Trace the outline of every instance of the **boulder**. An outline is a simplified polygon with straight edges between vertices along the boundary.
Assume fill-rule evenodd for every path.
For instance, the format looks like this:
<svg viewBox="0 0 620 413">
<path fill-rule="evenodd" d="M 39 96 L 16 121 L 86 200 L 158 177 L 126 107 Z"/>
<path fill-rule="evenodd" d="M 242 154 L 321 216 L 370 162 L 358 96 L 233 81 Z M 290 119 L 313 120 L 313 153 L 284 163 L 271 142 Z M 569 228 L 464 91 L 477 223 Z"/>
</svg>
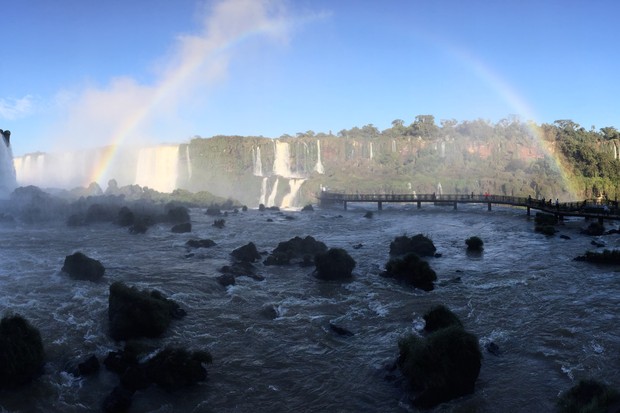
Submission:
<svg viewBox="0 0 620 413">
<path fill-rule="evenodd" d="M 206 211 L 206 215 L 213 216 L 217 216 L 221 215 L 221 211 L 219 207 L 211 206 L 212 207 L 208 207 Z"/>
<path fill-rule="evenodd" d="M 311 204 L 307 204 L 300 210 L 303 212 L 311 212 L 315 210 Z"/>
<path fill-rule="evenodd" d="M 75 253 L 65 257 L 64 264 L 62 268 L 62 271 L 68 274 L 71 278 L 79 280 L 96 281 L 100 280 L 104 276 L 105 269 L 101 262 L 91 258 L 80 252 Z"/>
<path fill-rule="evenodd" d="M 432 291 L 434 288 L 434 283 L 437 279 L 436 273 L 427 262 L 421 259 L 415 253 L 410 253 L 401 258 L 392 258 L 385 265 L 386 271 L 380 275 L 386 277 L 393 278 L 411 285 L 417 288 L 427 291 Z"/>
<path fill-rule="evenodd" d="M 485 248 L 483 248 L 484 243 L 482 239 L 476 236 L 473 236 L 464 241 L 467 246 L 468 251 L 481 251 Z"/>
<path fill-rule="evenodd" d="M 213 226 L 217 228 L 224 228 L 225 224 L 225 220 L 223 219 L 215 219 L 212 225 Z"/>
<path fill-rule="evenodd" d="M 140 291 L 133 287 L 129 287 L 121 282 L 114 282 L 110 287 L 108 315 L 110 336 L 115 340 L 124 340 L 142 337 L 159 337 L 164 333 L 173 318 L 181 318 L 184 314 L 184 310 L 181 310 L 178 304 L 166 298 L 158 291 Z"/>
<path fill-rule="evenodd" d="M 231 255 L 238 261 L 246 262 L 250 263 L 260 259 L 261 257 L 254 243 L 250 241 L 249 243 L 232 251 Z"/>
<path fill-rule="evenodd" d="M 92 375 L 98 373 L 100 369 L 100 365 L 99 361 L 95 355 L 93 354 L 83 361 L 79 363 L 77 367 L 77 371 L 78 375 L 82 377 Z"/>
<path fill-rule="evenodd" d="M 425 321 L 425 325 L 424 330 L 429 333 L 452 326 L 463 328 L 462 323 L 456 314 L 443 305 L 437 305 L 422 316 Z"/>
<path fill-rule="evenodd" d="M 452 326 L 432 332 L 425 338 L 411 334 L 400 340 L 398 344 L 400 354 L 398 364 L 402 372 L 416 393 L 413 402 L 416 408 L 427 409 L 458 397 L 473 393 L 480 370 L 482 357 L 476 336 L 465 331 L 461 327 Z"/>
<path fill-rule="evenodd" d="M 187 222 L 183 223 L 174 225 L 171 229 L 171 232 L 176 233 L 186 233 L 191 232 L 192 228 L 191 224 L 190 222 Z"/>
<path fill-rule="evenodd" d="M 338 248 L 331 248 L 326 252 L 315 255 L 316 277 L 323 280 L 345 280 L 353 278 L 352 272 L 356 265 L 354 260 L 344 249 Z"/>
<path fill-rule="evenodd" d="M 209 248 L 215 246 L 216 244 L 213 240 L 209 239 L 189 239 L 184 245 L 188 248 Z"/>
<path fill-rule="evenodd" d="M 135 220 L 135 216 L 133 212 L 126 206 L 122 206 L 124 207 L 121 207 L 118 213 L 115 223 L 120 226 L 123 227 L 128 227 L 134 224 Z"/>
<path fill-rule="evenodd" d="M 303 260 L 305 256 L 313 257 L 319 253 L 323 253 L 327 251 L 327 246 L 322 242 L 318 241 L 311 236 L 303 238 L 297 236 L 285 242 L 280 242 L 270 255 L 265 261 L 265 265 L 281 265 L 290 264 L 292 260 Z"/>
<path fill-rule="evenodd" d="M 43 368 L 45 355 L 42 340 L 39 331 L 20 315 L 12 315 L 3 317 L 0 321 L 0 389 L 13 388 L 20 386 L 29 382 L 41 374 Z"/>
<path fill-rule="evenodd" d="M 216 278 L 219 284 L 225 287 L 236 284 L 235 278 L 233 274 L 228 273 L 224 273 Z"/>
<path fill-rule="evenodd" d="M 148 229 L 148 223 L 143 220 L 136 220 L 133 225 L 130 226 L 129 231 L 132 234 L 145 234 Z"/>
<path fill-rule="evenodd" d="M 148 376 L 152 382 L 167 391 L 174 391 L 181 388 L 187 387 L 198 382 L 206 380 L 207 376 L 207 372 L 203 364 L 212 363 L 212 357 L 207 351 L 200 351 L 190 352 L 184 349 L 174 348 L 165 348 L 147 362 L 145 368 Z"/>
<path fill-rule="evenodd" d="M 576 385 L 563 394 L 561 396 L 557 403 L 558 413 L 605 412 L 618 412 L 620 409 L 620 393 L 611 387 L 595 380 L 582 380 Z"/>
<path fill-rule="evenodd" d="M 414 253 L 420 257 L 428 256 L 432 256 L 436 253 L 436 248 L 431 240 L 427 237 L 421 234 L 418 234 L 412 237 L 408 237 L 405 235 L 397 237 L 390 244 L 390 255 L 394 256 L 403 255 Z"/>
<path fill-rule="evenodd" d="M 104 413 L 120 413 L 127 412 L 131 406 L 132 400 L 133 392 L 120 386 L 116 386 L 112 391 L 103 401 L 102 409 Z"/>
<path fill-rule="evenodd" d="M 190 221 L 190 216 L 189 211 L 186 207 L 182 206 L 175 206 L 169 205 L 165 208 L 167 209 L 166 220 L 168 222 L 179 224 L 186 223 Z"/>
</svg>

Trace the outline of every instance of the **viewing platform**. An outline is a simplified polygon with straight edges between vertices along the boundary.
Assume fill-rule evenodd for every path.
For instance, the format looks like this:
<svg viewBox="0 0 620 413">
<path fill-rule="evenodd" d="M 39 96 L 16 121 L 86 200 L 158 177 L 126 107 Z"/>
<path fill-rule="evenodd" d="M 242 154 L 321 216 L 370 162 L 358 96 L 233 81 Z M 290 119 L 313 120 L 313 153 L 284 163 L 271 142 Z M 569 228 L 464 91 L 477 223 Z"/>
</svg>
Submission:
<svg viewBox="0 0 620 413">
<path fill-rule="evenodd" d="M 486 204 L 488 211 L 492 210 L 492 204 L 525 208 L 529 216 L 532 209 L 555 215 L 562 221 L 565 217 L 576 217 L 595 218 L 601 222 L 605 219 L 610 220 L 620 220 L 620 211 L 617 201 L 603 200 L 586 200 L 578 202 L 556 202 L 536 199 L 529 197 L 517 197 L 486 194 L 482 195 L 466 194 L 376 194 L 342 193 L 327 191 L 320 191 L 317 196 L 320 206 L 343 205 L 346 211 L 348 203 L 377 203 L 378 210 L 383 210 L 383 203 L 403 203 L 416 204 L 419 209 L 423 203 L 432 203 L 436 205 L 452 206 L 457 209 L 458 204 Z"/>
</svg>

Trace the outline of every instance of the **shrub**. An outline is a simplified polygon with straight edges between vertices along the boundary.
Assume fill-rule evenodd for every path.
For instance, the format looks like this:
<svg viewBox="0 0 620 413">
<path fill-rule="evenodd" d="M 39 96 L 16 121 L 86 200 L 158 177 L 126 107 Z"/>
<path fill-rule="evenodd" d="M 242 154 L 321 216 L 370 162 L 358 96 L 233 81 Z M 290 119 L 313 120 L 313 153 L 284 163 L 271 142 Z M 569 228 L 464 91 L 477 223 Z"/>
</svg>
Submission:
<svg viewBox="0 0 620 413">
<path fill-rule="evenodd" d="M 44 362 L 44 351 L 41 337 L 39 331 L 20 315 L 13 315 L 11 316 L 5 316 L 0 322 L 0 389 L 5 388 L 13 388 L 24 384 L 30 381 L 38 375 L 42 370 Z"/>
<path fill-rule="evenodd" d="M 329 280 L 348 279 L 352 277 L 352 272 L 356 264 L 352 257 L 343 249 L 339 248 L 332 248 L 324 253 L 320 253 L 315 256 L 316 276 L 320 279 Z"/>
<path fill-rule="evenodd" d="M 390 255 L 402 255 L 410 253 L 414 253 L 421 257 L 426 256 L 433 256 L 437 250 L 431 239 L 421 234 L 418 234 L 412 237 L 408 237 L 405 235 L 397 237 L 390 244 Z"/>
<path fill-rule="evenodd" d="M 561 396 L 557 403 L 559 413 L 591 413 L 612 411 L 612 406 L 620 401 L 620 395 L 617 391 L 606 385 L 594 380 L 582 380 L 576 385 Z"/>
<path fill-rule="evenodd" d="M 481 238 L 480 238 L 476 236 L 472 236 L 465 241 L 468 250 L 475 251 L 479 251 L 483 250 L 483 247 L 484 243 Z"/>
<path fill-rule="evenodd" d="M 407 283 L 426 291 L 431 291 L 434 287 L 434 283 L 437 279 L 436 273 L 427 262 L 421 259 L 415 253 L 410 253 L 401 258 L 393 258 L 388 261 L 385 266 L 386 270 L 382 275 L 386 277 L 393 278 Z"/>
</svg>

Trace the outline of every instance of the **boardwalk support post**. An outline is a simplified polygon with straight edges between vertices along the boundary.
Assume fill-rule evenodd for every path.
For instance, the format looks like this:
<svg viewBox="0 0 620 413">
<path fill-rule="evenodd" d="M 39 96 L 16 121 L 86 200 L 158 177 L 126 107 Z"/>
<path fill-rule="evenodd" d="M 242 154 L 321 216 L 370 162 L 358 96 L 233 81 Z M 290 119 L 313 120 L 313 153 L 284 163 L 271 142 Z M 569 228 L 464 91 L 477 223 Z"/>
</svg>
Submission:
<svg viewBox="0 0 620 413">
<path fill-rule="evenodd" d="M 380 200 L 378 203 L 378 210 L 381 211 L 382 209 L 382 203 Z"/>
<path fill-rule="evenodd" d="M 530 206 L 527 206 L 527 216 L 530 216 L 531 215 Z"/>
<path fill-rule="evenodd" d="M 457 201 L 454 201 L 454 210 L 458 209 L 457 208 Z"/>
<path fill-rule="evenodd" d="M 420 209 L 421 207 L 421 201 L 417 201 L 417 208 Z"/>
<path fill-rule="evenodd" d="M 491 206 L 491 202 L 488 202 L 488 211 L 491 211 L 492 210 Z"/>
<path fill-rule="evenodd" d="M 347 201 L 343 201 L 344 207 L 345 212 L 347 209 Z"/>
</svg>

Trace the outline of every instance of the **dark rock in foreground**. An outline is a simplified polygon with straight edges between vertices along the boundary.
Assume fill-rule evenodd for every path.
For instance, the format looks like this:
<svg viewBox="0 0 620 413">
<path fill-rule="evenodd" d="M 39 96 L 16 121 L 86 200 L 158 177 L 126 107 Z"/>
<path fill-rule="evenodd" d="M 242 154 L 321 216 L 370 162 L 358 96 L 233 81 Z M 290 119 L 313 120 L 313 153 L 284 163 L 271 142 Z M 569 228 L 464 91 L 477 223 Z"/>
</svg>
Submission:
<svg viewBox="0 0 620 413">
<path fill-rule="evenodd" d="M 317 254 L 314 260 L 316 268 L 316 277 L 323 280 L 347 280 L 352 278 L 352 272 L 356 265 L 354 260 L 344 249 L 338 248 L 330 248 L 327 252 Z"/>
<path fill-rule="evenodd" d="M 44 363 L 44 350 L 41 336 L 38 330 L 34 327 L 25 319 L 19 315 L 5 316 L 0 322 L 0 389 L 13 388 L 20 386 L 29 382 L 41 374 Z"/>
<path fill-rule="evenodd" d="M 557 403 L 558 413 L 591 413 L 598 412 L 617 413 L 620 409 L 620 394 L 614 389 L 607 385 L 594 380 L 582 380 L 576 385 L 561 396 Z"/>
<path fill-rule="evenodd" d="M 110 336 L 115 340 L 124 340 L 142 337 L 159 337 L 164 333 L 173 318 L 182 318 L 185 313 L 174 301 L 167 299 L 158 291 L 140 291 L 133 287 L 129 287 L 121 282 L 115 282 L 110 287 L 108 315 Z"/>
<path fill-rule="evenodd" d="M 435 331 L 452 326 L 463 328 L 462 323 L 456 314 L 455 314 L 444 305 L 439 305 L 434 307 L 422 316 L 425 321 L 425 325 L 424 330 L 429 333 L 435 332 Z"/>
<path fill-rule="evenodd" d="M 432 291 L 434 288 L 434 283 L 437 279 L 436 273 L 427 262 L 421 259 L 415 253 L 410 253 L 401 258 L 393 258 L 389 260 L 385 267 L 387 270 L 380 275 L 389 278 L 394 278 L 398 280 L 412 285 L 417 288 L 427 291 Z"/>
<path fill-rule="evenodd" d="M 471 251 L 481 251 L 485 248 L 483 248 L 484 243 L 482 239 L 476 236 L 472 236 L 465 241 L 466 246 L 467 244 L 467 249 Z"/>
<path fill-rule="evenodd" d="M 68 274 L 71 278 L 79 280 L 96 281 L 100 280 L 104 276 L 105 269 L 101 262 L 91 258 L 80 252 L 75 253 L 65 257 L 64 264 L 62 268 L 62 271 Z"/>
<path fill-rule="evenodd" d="M 480 370 L 482 356 L 480 351 L 477 337 L 456 326 L 452 326 L 432 332 L 425 338 L 411 334 L 400 340 L 398 344 L 400 353 L 398 364 L 403 374 L 408 380 L 416 394 L 413 403 L 417 408 L 426 409 L 461 396 L 473 393 Z"/>
</svg>

